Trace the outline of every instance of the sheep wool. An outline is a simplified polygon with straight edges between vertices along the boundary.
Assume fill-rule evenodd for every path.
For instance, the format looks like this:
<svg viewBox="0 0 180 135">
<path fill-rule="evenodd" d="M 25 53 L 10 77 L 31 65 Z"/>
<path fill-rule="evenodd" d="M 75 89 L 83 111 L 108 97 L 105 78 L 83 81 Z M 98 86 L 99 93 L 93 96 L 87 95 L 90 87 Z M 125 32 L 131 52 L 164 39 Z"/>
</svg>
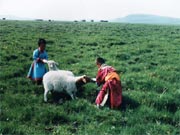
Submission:
<svg viewBox="0 0 180 135">
<path fill-rule="evenodd" d="M 47 96 L 48 92 L 53 90 L 59 92 L 65 92 L 70 95 L 72 99 L 74 99 L 76 95 L 77 89 L 77 83 L 81 85 L 85 84 L 89 82 L 95 82 L 92 79 L 84 75 L 82 76 L 77 76 L 77 77 L 73 75 L 71 71 L 61 70 L 57 70 L 59 71 L 50 71 L 45 74 L 43 78 L 44 93 L 44 101 L 47 102 Z"/>
</svg>

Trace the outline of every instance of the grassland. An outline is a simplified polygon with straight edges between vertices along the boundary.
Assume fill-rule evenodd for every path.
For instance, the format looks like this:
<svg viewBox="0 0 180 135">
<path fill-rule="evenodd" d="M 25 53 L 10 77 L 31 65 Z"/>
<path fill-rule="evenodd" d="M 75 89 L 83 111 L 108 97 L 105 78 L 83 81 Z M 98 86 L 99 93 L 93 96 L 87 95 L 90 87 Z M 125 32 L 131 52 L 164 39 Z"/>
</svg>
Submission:
<svg viewBox="0 0 180 135">
<path fill-rule="evenodd" d="M 20 135 L 41 134 L 68 135 L 72 134 L 85 135 L 115 135 L 119 134 L 126 135 L 176 135 L 180 134 L 180 26 L 150 25 L 146 25 L 110 23 L 84 23 L 62 22 L 0 21 L 0 134 L 16 134 Z M 83 91 L 78 93 L 78 99 L 74 100 L 66 100 L 63 104 L 59 104 L 53 101 L 53 96 L 49 93 L 49 103 L 43 103 L 43 87 L 35 85 L 29 80 L 25 79 L 32 60 L 32 51 L 37 48 L 37 41 L 40 37 L 44 38 L 48 41 L 47 48 L 49 59 L 59 62 L 59 68 L 73 71 L 75 75 L 80 75 L 87 74 L 88 76 L 95 77 L 97 70 L 94 62 L 97 54 L 107 59 L 107 64 L 114 66 L 121 77 L 123 88 L 123 104 L 119 110 L 109 110 L 107 107 L 100 109 L 95 108 L 94 103 L 97 93 L 97 88 L 95 84 L 88 84 L 83 87 Z"/>
</svg>

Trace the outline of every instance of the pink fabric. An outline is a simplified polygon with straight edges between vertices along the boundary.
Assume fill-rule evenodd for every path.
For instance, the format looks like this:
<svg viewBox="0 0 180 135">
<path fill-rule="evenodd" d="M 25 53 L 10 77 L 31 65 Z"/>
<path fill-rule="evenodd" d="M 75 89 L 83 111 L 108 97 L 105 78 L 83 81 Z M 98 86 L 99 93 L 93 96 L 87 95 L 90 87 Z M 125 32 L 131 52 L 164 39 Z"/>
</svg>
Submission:
<svg viewBox="0 0 180 135">
<path fill-rule="evenodd" d="M 96 78 L 96 81 L 98 85 L 99 86 L 105 82 L 105 77 L 106 77 L 108 73 L 113 72 L 115 72 L 115 69 L 113 67 L 109 66 L 105 66 L 107 65 L 104 66 L 99 68 Z"/>
<path fill-rule="evenodd" d="M 102 103 L 104 97 L 107 92 L 107 90 L 109 90 L 110 104 L 110 108 L 118 108 L 120 105 L 122 101 L 122 91 L 121 82 L 115 79 L 109 80 L 105 82 L 105 77 L 106 77 L 108 73 L 113 72 L 115 72 L 115 69 L 109 66 L 106 67 L 101 69 L 100 68 L 97 74 L 96 80 L 97 78 L 97 84 L 99 85 L 103 84 L 103 85 L 96 99 L 96 104 L 101 104 L 101 101 Z"/>
</svg>

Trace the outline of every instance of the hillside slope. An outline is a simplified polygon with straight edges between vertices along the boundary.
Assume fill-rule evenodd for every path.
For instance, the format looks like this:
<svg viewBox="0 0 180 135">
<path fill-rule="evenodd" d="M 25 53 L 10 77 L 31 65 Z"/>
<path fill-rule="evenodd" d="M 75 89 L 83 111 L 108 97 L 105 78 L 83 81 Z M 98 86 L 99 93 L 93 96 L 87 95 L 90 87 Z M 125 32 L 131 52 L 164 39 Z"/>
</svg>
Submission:
<svg viewBox="0 0 180 135">
<path fill-rule="evenodd" d="M 151 24 L 180 24 L 180 19 L 178 18 L 165 17 L 161 16 L 150 15 L 142 14 L 135 14 L 133 15 L 129 15 L 125 17 L 121 18 L 118 18 L 111 21 L 115 22 L 128 23 L 136 23 Z"/>
</svg>

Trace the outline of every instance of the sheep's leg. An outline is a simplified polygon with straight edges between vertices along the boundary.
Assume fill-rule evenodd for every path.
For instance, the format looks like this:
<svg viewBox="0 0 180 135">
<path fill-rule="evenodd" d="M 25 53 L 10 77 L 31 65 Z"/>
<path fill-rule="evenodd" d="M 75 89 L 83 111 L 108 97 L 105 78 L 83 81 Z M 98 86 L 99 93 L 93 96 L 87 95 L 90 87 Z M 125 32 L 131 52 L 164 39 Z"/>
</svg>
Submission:
<svg viewBox="0 0 180 135">
<path fill-rule="evenodd" d="M 74 95 L 71 93 L 70 95 L 73 100 L 74 100 Z"/>
<path fill-rule="evenodd" d="M 73 93 L 69 93 L 69 94 L 73 100 L 77 98 L 76 96 L 76 92 L 71 92 Z"/>
<path fill-rule="evenodd" d="M 44 93 L 44 101 L 47 102 L 47 98 L 48 90 L 45 90 Z"/>
<path fill-rule="evenodd" d="M 77 99 L 76 92 L 73 92 L 74 99 Z"/>
<path fill-rule="evenodd" d="M 74 101 L 74 96 L 72 92 L 68 92 L 68 93 L 71 97 Z"/>
</svg>

